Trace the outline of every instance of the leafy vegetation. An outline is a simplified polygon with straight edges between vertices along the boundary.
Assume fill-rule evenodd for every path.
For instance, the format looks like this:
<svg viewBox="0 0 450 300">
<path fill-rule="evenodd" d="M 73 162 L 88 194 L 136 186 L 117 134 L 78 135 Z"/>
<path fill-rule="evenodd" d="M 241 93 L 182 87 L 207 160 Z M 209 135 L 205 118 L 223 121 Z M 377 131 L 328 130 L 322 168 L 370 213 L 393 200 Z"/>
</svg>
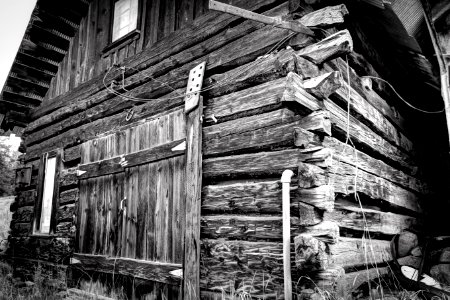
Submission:
<svg viewBox="0 0 450 300">
<path fill-rule="evenodd" d="M 14 149 L 16 146 L 10 143 L 8 137 L 0 137 L 0 197 L 9 196 L 13 195 L 14 191 L 14 184 L 15 174 L 14 170 L 16 166 L 16 163 L 18 155 L 17 149 Z"/>
</svg>

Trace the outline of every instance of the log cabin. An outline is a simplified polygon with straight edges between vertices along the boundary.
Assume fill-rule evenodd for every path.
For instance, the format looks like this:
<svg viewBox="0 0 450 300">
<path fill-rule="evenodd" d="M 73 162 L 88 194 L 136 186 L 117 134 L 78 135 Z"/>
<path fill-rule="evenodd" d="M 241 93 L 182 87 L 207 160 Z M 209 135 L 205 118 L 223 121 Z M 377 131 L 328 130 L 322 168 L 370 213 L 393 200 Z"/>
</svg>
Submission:
<svg viewBox="0 0 450 300">
<path fill-rule="evenodd" d="M 405 229 L 427 232 L 445 232 L 448 184 L 448 130 L 442 93 L 449 85 L 440 79 L 439 58 L 448 68 L 449 6 L 446 1 L 364 0 L 357 1 L 311 0 L 229 0 L 220 2 L 200 0 L 38 0 L 0 99 L 1 130 L 22 135 L 20 164 L 16 176 L 16 193 L 7 254 L 16 275 L 31 280 L 38 271 L 49 283 L 67 290 L 73 300 L 99 295 L 104 299 L 224 299 L 245 296 L 255 299 L 292 299 L 283 288 L 291 281 L 293 296 L 307 300 L 310 292 L 319 289 L 348 300 L 357 297 L 357 288 L 389 273 L 389 242 L 393 235 Z M 281 173 L 290 169 L 293 175 L 288 188 L 289 217 L 283 222 Z M 283 228 L 287 221 L 289 228 L 287 256 L 283 254 Z M 285 261 L 292 270 L 286 275 Z"/>
</svg>

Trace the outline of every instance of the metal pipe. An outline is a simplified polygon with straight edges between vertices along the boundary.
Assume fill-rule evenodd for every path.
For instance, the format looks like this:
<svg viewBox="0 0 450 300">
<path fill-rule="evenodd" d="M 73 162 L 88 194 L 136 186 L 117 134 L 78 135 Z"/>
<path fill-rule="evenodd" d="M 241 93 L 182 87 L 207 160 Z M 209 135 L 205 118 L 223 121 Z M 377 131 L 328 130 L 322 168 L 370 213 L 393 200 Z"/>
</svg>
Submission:
<svg viewBox="0 0 450 300">
<path fill-rule="evenodd" d="M 291 271 L 290 248 L 291 241 L 290 230 L 290 185 L 291 179 L 294 173 L 290 170 L 285 170 L 282 174 L 281 178 L 282 186 L 282 207 L 283 229 L 283 254 L 284 276 L 284 292 L 286 300 L 292 300 L 292 292 Z"/>
</svg>

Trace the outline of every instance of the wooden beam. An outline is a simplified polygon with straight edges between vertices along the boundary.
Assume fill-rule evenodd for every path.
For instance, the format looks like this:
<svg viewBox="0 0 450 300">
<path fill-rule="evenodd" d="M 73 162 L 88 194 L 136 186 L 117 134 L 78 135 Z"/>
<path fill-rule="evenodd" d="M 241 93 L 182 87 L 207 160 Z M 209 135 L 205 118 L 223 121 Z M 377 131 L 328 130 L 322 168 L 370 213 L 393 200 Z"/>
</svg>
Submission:
<svg viewBox="0 0 450 300">
<path fill-rule="evenodd" d="M 203 173 L 205 178 L 226 177 L 230 177 L 272 175 L 279 175 L 284 169 L 290 169 L 294 171 L 297 169 L 299 160 L 299 149 L 290 149 L 288 150 L 270 152 L 260 152 L 253 154 L 245 154 L 206 159 L 205 158 L 203 166 Z"/>
<path fill-rule="evenodd" d="M 390 165 L 400 166 L 403 170 L 407 170 L 411 174 L 416 172 L 416 168 L 409 154 L 398 147 L 393 145 L 377 134 L 366 125 L 351 115 L 350 116 L 350 128 L 349 135 L 357 147 L 365 147 L 370 149 L 372 153 L 374 152 L 381 156 L 386 160 L 388 160 Z M 293 73 L 289 73 L 288 78 L 291 82 L 284 94 L 283 101 L 291 101 L 296 102 L 304 108 L 314 111 L 321 109 L 325 109 L 329 111 L 332 124 L 332 128 L 340 133 L 345 135 L 347 130 L 347 113 L 335 103 L 328 99 L 320 101 L 305 91 L 303 87 L 303 82 L 300 76 Z"/>
<path fill-rule="evenodd" d="M 79 179 L 84 179 L 94 177 L 122 172 L 127 168 L 129 168 L 143 164 L 144 164 L 185 154 L 185 139 L 181 139 L 151 148 L 128 154 L 87 164 L 83 164 L 78 167 L 78 171 L 86 172 L 79 176 Z"/>
<path fill-rule="evenodd" d="M 338 265 L 346 269 L 351 269 L 355 267 L 359 267 L 374 264 L 387 262 L 392 260 L 390 249 L 390 241 L 370 239 L 353 238 L 339 237 L 337 244 L 329 244 L 329 253 L 331 256 L 331 263 Z"/>
<path fill-rule="evenodd" d="M 348 10 L 344 4 L 333 6 L 328 6 L 318 10 L 311 12 L 300 18 L 300 22 L 304 25 L 309 27 L 318 26 L 327 26 L 335 24 L 339 24 L 344 22 L 344 16 L 348 14 Z"/>
<path fill-rule="evenodd" d="M 201 119 L 203 114 L 203 98 L 200 97 L 196 108 L 187 114 L 186 129 L 186 142 L 187 146 L 186 155 L 185 192 L 186 193 L 185 204 L 186 214 L 185 218 L 184 251 L 184 255 L 183 272 L 184 276 L 183 287 L 183 299 L 190 300 L 198 299 L 200 294 L 200 225 L 201 203 L 202 171 L 202 123 Z"/>
<path fill-rule="evenodd" d="M 58 62 L 54 62 L 54 61 L 43 58 L 40 58 L 32 56 L 23 52 L 18 52 L 16 56 L 15 62 L 18 62 L 24 65 L 31 66 L 36 69 L 40 69 L 53 74 L 56 74 L 58 70 L 59 64 Z"/>
<path fill-rule="evenodd" d="M 165 263 L 150 261 L 127 258 L 107 257 L 109 256 L 74 253 L 69 264 L 73 267 L 85 270 L 114 274 L 114 273 L 133 277 L 175 285 L 180 285 L 182 278 L 173 272 L 181 269 L 183 265 L 172 263 Z"/>
<path fill-rule="evenodd" d="M 3 89 L 2 95 L 2 99 L 10 101 L 16 102 L 19 104 L 34 106 L 35 106 L 39 105 L 42 101 L 43 99 L 44 98 L 34 94 L 28 93 L 19 92 L 14 90 L 10 87 L 6 85 Z"/>
<path fill-rule="evenodd" d="M 199 63 L 206 60 L 208 72 L 213 72 L 216 68 L 238 64 L 239 61 L 246 60 L 251 61 L 259 55 L 261 48 L 272 45 L 279 41 L 280 36 L 288 36 L 287 30 L 265 27 L 249 34 L 237 40 L 227 44 L 211 53 L 207 53 L 211 47 L 200 44 L 193 47 L 187 56 L 185 52 L 165 60 L 146 70 L 146 74 L 157 77 L 159 81 L 171 82 L 171 88 L 161 85 L 155 81 L 143 82 L 142 76 L 134 76 L 126 80 L 127 89 L 137 87 L 126 94 L 129 96 L 145 98 L 159 98 L 157 101 L 147 102 L 149 106 L 159 102 L 160 98 L 167 96 L 174 89 L 185 88 L 187 72 Z M 32 122 L 28 128 L 29 133 L 39 128 L 38 132 L 30 135 L 27 144 L 51 137 L 66 130 L 66 127 L 76 128 L 82 125 L 131 107 L 134 102 L 128 101 L 123 101 L 123 98 L 112 94 L 104 89 L 94 96 L 81 100 L 73 102 L 53 113 Z M 174 59 L 178 63 L 187 62 L 181 67 L 177 68 L 171 72 L 165 73 L 175 68 Z M 233 30 L 231 35 L 243 35 L 241 26 L 239 29 Z M 216 40 L 215 36 L 210 43 L 218 42 L 224 43 L 223 38 Z M 172 96 L 184 95 L 177 90 Z M 272 66 L 267 73 L 272 74 L 275 66 Z M 191 61 L 193 52 L 198 59 Z M 234 51 L 235 47 L 241 47 L 239 52 Z M 163 102 L 175 103 L 177 99 Z M 259 65 L 258 70 L 263 69 Z M 162 75 L 158 77 L 155 73 Z M 230 37 L 228 34 L 225 40 Z M 283 76 L 279 73 L 278 77 Z"/>
<path fill-rule="evenodd" d="M 297 21 L 284 21 L 279 18 L 268 17 L 260 14 L 255 13 L 251 11 L 239 8 L 235 6 L 229 5 L 217 1 L 211 0 L 209 2 L 209 9 L 223 12 L 242 17 L 248 19 L 256 21 L 277 27 L 291 30 L 295 32 L 304 34 L 314 36 L 314 32 L 299 22 Z"/>
<path fill-rule="evenodd" d="M 353 50 L 353 43 L 352 38 L 348 30 L 343 30 L 329 36 L 317 43 L 306 47 L 298 51 L 297 54 L 311 61 L 316 64 L 321 64 L 326 61 L 343 55 L 349 53 Z"/>
<path fill-rule="evenodd" d="M 226 36 L 224 42 L 229 42 L 230 31 L 220 34 L 224 29 L 232 24 L 239 19 L 236 17 L 211 11 L 195 20 L 192 26 L 188 26 L 172 33 L 162 41 L 146 49 L 140 53 L 132 57 L 127 67 L 131 70 L 135 69 L 141 71 L 152 66 L 157 66 L 162 61 L 174 56 L 180 52 L 184 58 L 191 57 L 182 53 L 185 50 L 198 44 L 204 47 L 203 42 L 215 47 L 219 46 L 220 41 L 213 42 L 210 38 L 217 36 Z M 62 96 L 56 97 L 50 100 L 48 105 L 41 107 L 33 112 L 32 119 L 35 120 L 59 108 L 67 106 L 76 99 L 83 99 L 105 89 L 102 83 L 104 75 L 100 75 L 90 81 L 90 85 L 83 85 Z M 250 10 L 254 10 L 262 8 L 268 5 L 273 5 L 274 0 L 267 0 L 255 2 L 249 2 L 246 0 L 239 0 L 235 3 Z M 230 38 L 235 39 L 235 36 Z M 237 29 L 237 27 L 232 28 Z"/>
<path fill-rule="evenodd" d="M 357 203 L 343 200 L 337 200 L 335 203 L 335 210 L 331 212 L 324 212 L 324 220 L 330 220 L 339 223 L 339 227 L 344 229 L 356 231 L 363 231 L 366 227 L 372 233 L 378 233 L 388 235 L 393 235 L 398 233 L 405 229 L 419 229 L 421 224 L 417 218 L 389 212 L 383 212 L 381 208 L 377 207 L 369 207 L 365 206 L 362 210 Z"/>
</svg>

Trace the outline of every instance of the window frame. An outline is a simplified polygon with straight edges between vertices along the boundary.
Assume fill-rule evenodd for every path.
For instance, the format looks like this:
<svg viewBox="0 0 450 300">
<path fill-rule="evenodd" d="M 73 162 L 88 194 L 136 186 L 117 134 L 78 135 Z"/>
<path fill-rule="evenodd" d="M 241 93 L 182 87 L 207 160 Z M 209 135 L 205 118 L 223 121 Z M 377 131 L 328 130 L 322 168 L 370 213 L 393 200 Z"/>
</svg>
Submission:
<svg viewBox="0 0 450 300">
<path fill-rule="evenodd" d="M 123 36 L 118 38 L 117 40 L 113 41 L 114 16 L 115 5 L 118 0 L 111 0 L 110 27 L 108 41 L 108 45 L 103 49 L 102 53 L 105 55 L 112 50 L 117 47 L 127 42 L 131 39 L 139 39 L 140 35 L 140 31 L 142 15 L 142 0 L 137 0 L 136 28 L 132 30 Z"/>
<path fill-rule="evenodd" d="M 55 234 L 56 226 L 56 216 L 59 192 L 59 182 L 62 159 L 62 155 L 63 151 L 59 149 L 48 152 L 41 155 L 39 167 L 37 187 L 37 197 L 35 203 L 33 223 L 33 228 L 32 235 L 37 236 L 50 236 Z M 51 158 L 55 158 L 55 170 L 52 195 L 49 232 L 42 232 L 41 223 L 41 218 L 43 206 L 43 198 L 45 186 L 45 180 L 47 161 Z"/>
</svg>

